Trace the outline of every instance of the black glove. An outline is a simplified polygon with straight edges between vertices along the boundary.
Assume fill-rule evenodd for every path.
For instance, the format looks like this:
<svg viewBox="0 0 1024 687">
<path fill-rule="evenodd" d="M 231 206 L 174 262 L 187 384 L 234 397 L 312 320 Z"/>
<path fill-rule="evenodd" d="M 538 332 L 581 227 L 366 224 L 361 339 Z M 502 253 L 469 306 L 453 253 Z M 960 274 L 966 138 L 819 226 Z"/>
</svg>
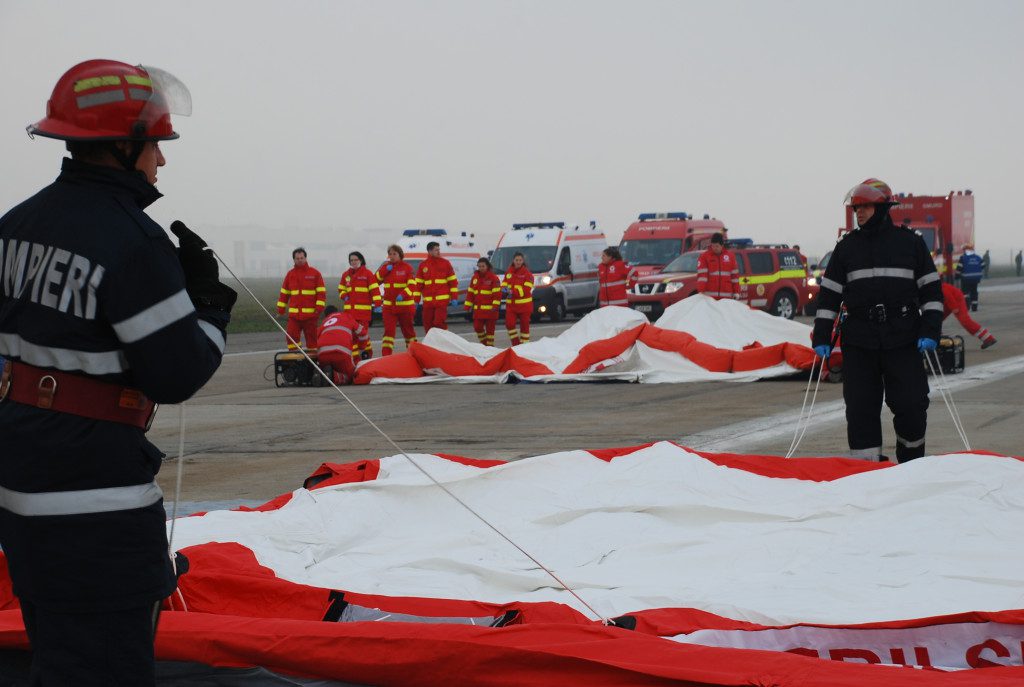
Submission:
<svg viewBox="0 0 1024 687">
<path fill-rule="evenodd" d="M 180 221 L 176 220 L 171 224 L 170 229 L 179 239 L 178 258 L 186 279 L 186 290 L 197 308 L 214 309 L 229 312 L 237 299 L 237 293 L 229 287 L 219 282 L 219 271 L 217 261 L 211 251 L 204 250 L 207 246 L 205 241 Z"/>
</svg>

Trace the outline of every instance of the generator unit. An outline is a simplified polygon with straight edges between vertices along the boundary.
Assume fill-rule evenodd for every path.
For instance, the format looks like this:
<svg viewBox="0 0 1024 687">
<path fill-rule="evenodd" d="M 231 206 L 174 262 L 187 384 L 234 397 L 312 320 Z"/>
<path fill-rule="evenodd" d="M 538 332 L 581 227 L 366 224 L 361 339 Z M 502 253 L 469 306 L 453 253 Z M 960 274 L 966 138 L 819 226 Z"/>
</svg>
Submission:
<svg viewBox="0 0 1024 687">
<path fill-rule="evenodd" d="M 965 368 L 965 345 L 963 337 L 958 335 L 952 336 L 942 335 L 939 340 L 935 352 L 942 374 L 953 374 L 962 373 Z M 934 364 L 934 358 L 931 366 L 925 361 L 925 368 L 931 374 L 931 368 Z"/>
<path fill-rule="evenodd" d="M 276 387 L 314 386 L 315 387 L 324 386 L 326 383 L 314 366 L 301 352 L 277 352 L 274 359 L 274 379 Z M 315 358 L 316 354 L 311 352 L 310 357 Z"/>
</svg>

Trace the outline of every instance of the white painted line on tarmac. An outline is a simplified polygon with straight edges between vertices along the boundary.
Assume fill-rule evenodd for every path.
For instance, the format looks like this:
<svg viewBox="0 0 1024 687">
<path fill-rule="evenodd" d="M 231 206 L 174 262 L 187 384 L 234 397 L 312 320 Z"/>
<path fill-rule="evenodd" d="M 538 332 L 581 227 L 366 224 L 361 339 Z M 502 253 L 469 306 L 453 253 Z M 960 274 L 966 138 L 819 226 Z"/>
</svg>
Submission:
<svg viewBox="0 0 1024 687">
<path fill-rule="evenodd" d="M 677 443 L 696 449 L 727 452 L 738 451 L 774 438 L 792 436 L 796 430 L 800 414 L 798 409 L 738 423 L 722 426 L 678 439 Z M 1024 355 L 989 362 L 966 370 L 963 374 L 945 376 L 946 386 L 950 391 L 964 390 L 1009 377 L 1024 372 Z M 845 404 L 843 399 L 815 405 L 808 423 L 808 432 L 814 428 L 845 420 Z M 936 403 L 941 402 L 938 387 L 942 380 L 930 379 L 931 412 L 939 412 Z"/>
</svg>

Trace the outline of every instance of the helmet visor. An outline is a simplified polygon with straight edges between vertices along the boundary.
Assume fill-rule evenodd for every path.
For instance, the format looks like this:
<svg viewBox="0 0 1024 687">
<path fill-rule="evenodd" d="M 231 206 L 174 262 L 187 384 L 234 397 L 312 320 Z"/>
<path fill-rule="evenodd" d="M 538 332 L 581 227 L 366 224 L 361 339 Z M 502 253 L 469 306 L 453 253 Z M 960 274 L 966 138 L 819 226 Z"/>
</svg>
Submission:
<svg viewBox="0 0 1024 687">
<path fill-rule="evenodd" d="M 170 121 L 170 114 L 189 116 L 192 112 L 192 101 L 190 91 L 181 80 L 163 69 L 140 65 L 140 69 L 144 70 L 148 75 L 148 79 L 138 78 L 137 88 L 133 90 L 132 97 L 145 101 L 138 118 L 145 134 L 138 137 L 152 139 L 177 138 L 177 134 L 172 131 Z"/>
<path fill-rule="evenodd" d="M 867 184 L 862 183 L 855 186 L 848 191 L 844 200 L 844 204 L 849 206 L 860 205 L 885 203 L 889 200 L 887 195 L 879 189 Z"/>
</svg>

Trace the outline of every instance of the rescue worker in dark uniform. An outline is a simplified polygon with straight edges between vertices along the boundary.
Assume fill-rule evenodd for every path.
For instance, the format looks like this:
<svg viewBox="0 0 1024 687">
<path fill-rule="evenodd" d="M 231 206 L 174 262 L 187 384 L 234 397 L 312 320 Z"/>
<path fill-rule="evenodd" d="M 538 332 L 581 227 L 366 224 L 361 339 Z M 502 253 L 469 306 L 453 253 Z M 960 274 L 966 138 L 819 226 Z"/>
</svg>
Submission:
<svg viewBox="0 0 1024 687">
<path fill-rule="evenodd" d="M 154 685 L 153 643 L 158 605 L 176 586 L 169 555 L 162 493 L 155 480 L 163 454 L 144 437 L 157 403 L 181 403 L 193 395 L 219 367 L 235 292 L 219 282 L 217 263 L 203 240 L 178 221 L 170 227 L 179 239 L 179 249 L 143 210 L 162 195 L 155 188 L 157 169 L 166 163 L 158 142 L 177 138 L 169 114 L 190 114 L 191 101 L 185 86 L 164 71 L 105 60 L 89 60 L 70 69 L 56 84 L 43 119 L 28 128 L 29 133 L 65 141 L 72 158 L 64 160 L 58 180 L 0 217 L 0 355 L 6 359 L 0 389 L 0 540 L 33 651 L 31 685 Z"/>
<path fill-rule="evenodd" d="M 882 455 L 881 405 L 883 398 L 894 414 L 897 461 L 902 462 L 924 456 L 928 400 L 928 386 L 921 354 L 935 350 L 940 335 L 943 310 L 941 283 L 926 243 L 915 230 L 893 224 L 888 211 L 894 203 L 890 187 L 876 179 L 869 179 L 850 190 L 845 201 L 855 212 L 859 227 L 839 238 L 821 283 L 820 299 L 813 330 L 813 350 L 825 360 L 830 354 L 834 322 L 844 304 L 848 314 L 841 326 L 843 353 L 843 378 L 849 448 L 854 457 L 877 461 Z"/>
</svg>

